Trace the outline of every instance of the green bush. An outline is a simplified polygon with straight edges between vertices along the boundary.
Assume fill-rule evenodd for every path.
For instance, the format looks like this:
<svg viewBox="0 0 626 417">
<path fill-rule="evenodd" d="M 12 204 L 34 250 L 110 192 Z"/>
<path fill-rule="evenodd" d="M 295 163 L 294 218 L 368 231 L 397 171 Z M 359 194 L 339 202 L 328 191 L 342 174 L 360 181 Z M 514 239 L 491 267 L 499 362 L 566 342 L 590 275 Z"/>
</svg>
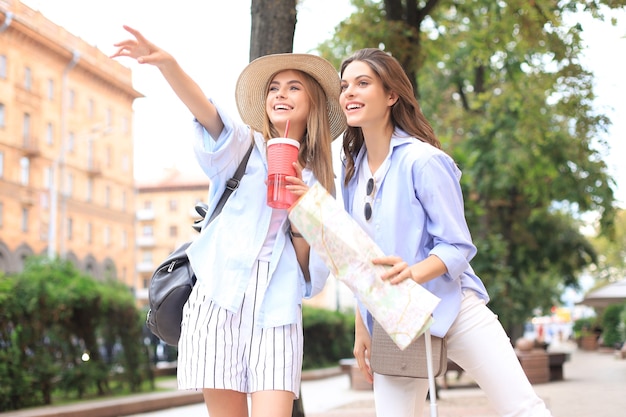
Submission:
<svg viewBox="0 0 626 417">
<path fill-rule="evenodd" d="M 626 303 L 620 315 L 620 321 L 618 325 L 618 329 L 622 343 L 622 346 L 626 341 Z"/>
<path fill-rule="evenodd" d="M 101 282 L 81 273 L 70 262 L 34 257 L 27 260 L 24 271 L 16 275 L 0 277 L 0 403 L 0 412 L 53 403 L 53 394 L 69 399 L 95 395 L 102 396 L 111 394 L 110 381 L 115 377 L 123 389 L 133 392 L 139 390 L 144 380 L 150 377 L 150 366 L 142 334 L 142 321 L 133 296 L 127 287 L 117 282 Z M 111 360 L 104 354 L 106 346 L 120 346 L 121 355 Z"/>
<path fill-rule="evenodd" d="M 626 304 L 615 304 L 607 306 L 602 316 L 602 335 L 603 345 L 613 347 L 620 348 L 624 340 L 623 335 L 621 332 L 624 325 L 621 316 L 626 308 Z"/>
<path fill-rule="evenodd" d="M 303 369 L 312 369 L 338 365 L 339 359 L 352 357 L 354 338 L 354 314 L 311 307 L 304 305 L 303 310 L 304 348 Z"/>
<path fill-rule="evenodd" d="M 81 273 L 70 262 L 40 258 L 30 258 L 22 273 L 10 276 L 0 275 L 0 394 L 0 412 L 50 404 L 54 402 L 132 392 L 154 388 L 151 360 L 154 356 L 146 345 L 145 313 L 136 308 L 133 294 L 120 282 L 101 282 Z M 304 334 L 304 370 L 337 365 L 340 359 L 352 356 L 354 333 L 354 314 L 304 306 L 303 310 Z"/>
</svg>

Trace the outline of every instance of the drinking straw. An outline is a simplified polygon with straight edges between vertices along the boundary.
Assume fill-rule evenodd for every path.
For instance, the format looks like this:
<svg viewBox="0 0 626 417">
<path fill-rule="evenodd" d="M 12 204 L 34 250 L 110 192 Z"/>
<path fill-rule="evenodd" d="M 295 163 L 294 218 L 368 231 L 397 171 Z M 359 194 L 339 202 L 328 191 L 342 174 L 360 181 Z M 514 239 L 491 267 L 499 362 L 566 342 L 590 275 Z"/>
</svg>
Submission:
<svg viewBox="0 0 626 417">
<path fill-rule="evenodd" d="M 288 138 L 288 132 L 290 124 L 290 120 L 287 120 L 285 127 L 284 137 Z"/>
</svg>

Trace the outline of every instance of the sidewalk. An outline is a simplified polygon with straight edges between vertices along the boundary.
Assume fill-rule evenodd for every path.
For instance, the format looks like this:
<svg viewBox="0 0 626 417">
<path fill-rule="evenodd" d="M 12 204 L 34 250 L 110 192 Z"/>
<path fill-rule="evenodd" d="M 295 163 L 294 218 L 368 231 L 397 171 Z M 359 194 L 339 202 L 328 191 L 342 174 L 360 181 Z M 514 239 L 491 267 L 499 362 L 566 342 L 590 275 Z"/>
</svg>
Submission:
<svg viewBox="0 0 626 417">
<path fill-rule="evenodd" d="M 534 385 L 536 392 L 545 401 L 555 417 L 621 417 L 626 415 L 626 360 L 616 358 L 612 350 L 591 352 L 578 350 L 571 354 L 570 360 L 564 364 L 564 380 Z M 307 417 L 375 417 L 372 392 L 351 391 L 346 377 L 344 381 L 333 379 L 322 381 L 313 381 L 303 384 L 303 399 Z M 490 407 L 485 394 L 464 376 L 461 381 L 455 384 L 458 388 L 440 389 L 437 404 L 439 417 L 498 417 Z M 425 404 L 423 417 L 430 416 L 429 404 Z M 332 403 L 341 400 L 341 405 Z"/>
<path fill-rule="evenodd" d="M 613 351 L 597 351 L 591 352 L 576 350 L 564 365 L 564 380 L 534 385 L 535 390 L 545 400 L 555 417 L 621 417 L 626 415 L 626 360 L 615 358 Z M 68 406 L 56 406 L 16 412 L 0 413 L 0 417 L 115 417 L 119 416 L 140 417 L 177 417 L 183 415 L 208 416 L 200 393 L 177 391 L 172 387 L 171 391 L 139 395 L 122 398 L 89 402 Z M 306 417 L 375 417 L 372 390 L 351 390 L 349 377 L 332 370 L 316 371 L 303 373 L 302 394 Z M 437 402 L 439 417 L 498 417 L 490 407 L 484 394 L 465 376 L 452 384 L 453 388 L 440 390 Z M 423 416 L 429 417 L 429 404 L 425 404 Z"/>
</svg>

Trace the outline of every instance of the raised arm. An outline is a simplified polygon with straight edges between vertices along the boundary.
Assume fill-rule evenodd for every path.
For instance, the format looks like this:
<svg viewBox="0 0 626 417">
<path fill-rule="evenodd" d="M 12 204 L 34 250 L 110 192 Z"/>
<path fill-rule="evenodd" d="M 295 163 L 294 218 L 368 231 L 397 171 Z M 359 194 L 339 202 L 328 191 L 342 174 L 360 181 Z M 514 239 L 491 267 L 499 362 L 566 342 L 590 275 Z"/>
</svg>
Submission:
<svg viewBox="0 0 626 417">
<path fill-rule="evenodd" d="M 127 57 L 136 59 L 138 63 L 155 65 L 160 71 L 175 93 L 187 107 L 193 115 L 205 128 L 213 138 L 218 138 L 223 128 L 223 123 L 215 107 L 206 97 L 196 82 L 185 72 L 172 55 L 163 50 L 147 40 L 140 32 L 128 26 L 123 27 L 136 38 L 130 39 L 114 44 L 118 49 L 110 58 Z"/>
</svg>

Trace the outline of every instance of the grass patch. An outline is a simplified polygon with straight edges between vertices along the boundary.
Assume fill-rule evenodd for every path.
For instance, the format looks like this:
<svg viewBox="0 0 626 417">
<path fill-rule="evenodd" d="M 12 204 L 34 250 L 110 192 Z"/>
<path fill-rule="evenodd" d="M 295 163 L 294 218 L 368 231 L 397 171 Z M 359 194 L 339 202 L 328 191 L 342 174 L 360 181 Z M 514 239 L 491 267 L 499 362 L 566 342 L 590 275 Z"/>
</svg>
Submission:
<svg viewBox="0 0 626 417">
<path fill-rule="evenodd" d="M 172 380 L 176 380 L 176 375 L 157 376 L 154 380 L 154 385 L 149 381 L 144 381 L 141 386 L 140 390 L 134 392 L 130 391 L 128 385 L 117 381 L 110 381 L 108 390 L 102 395 L 99 394 L 95 385 L 91 387 L 88 392 L 84 393 L 80 398 L 76 392 L 68 393 L 61 390 L 55 389 L 52 394 L 52 405 L 69 405 L 79 403 L 85 401 L 100 400 L 123 397 L 137 394 L 157 392 L 170 391 L 170 388 L 163 388 L 164 385 L 169 386 Z"/>
</svg>

